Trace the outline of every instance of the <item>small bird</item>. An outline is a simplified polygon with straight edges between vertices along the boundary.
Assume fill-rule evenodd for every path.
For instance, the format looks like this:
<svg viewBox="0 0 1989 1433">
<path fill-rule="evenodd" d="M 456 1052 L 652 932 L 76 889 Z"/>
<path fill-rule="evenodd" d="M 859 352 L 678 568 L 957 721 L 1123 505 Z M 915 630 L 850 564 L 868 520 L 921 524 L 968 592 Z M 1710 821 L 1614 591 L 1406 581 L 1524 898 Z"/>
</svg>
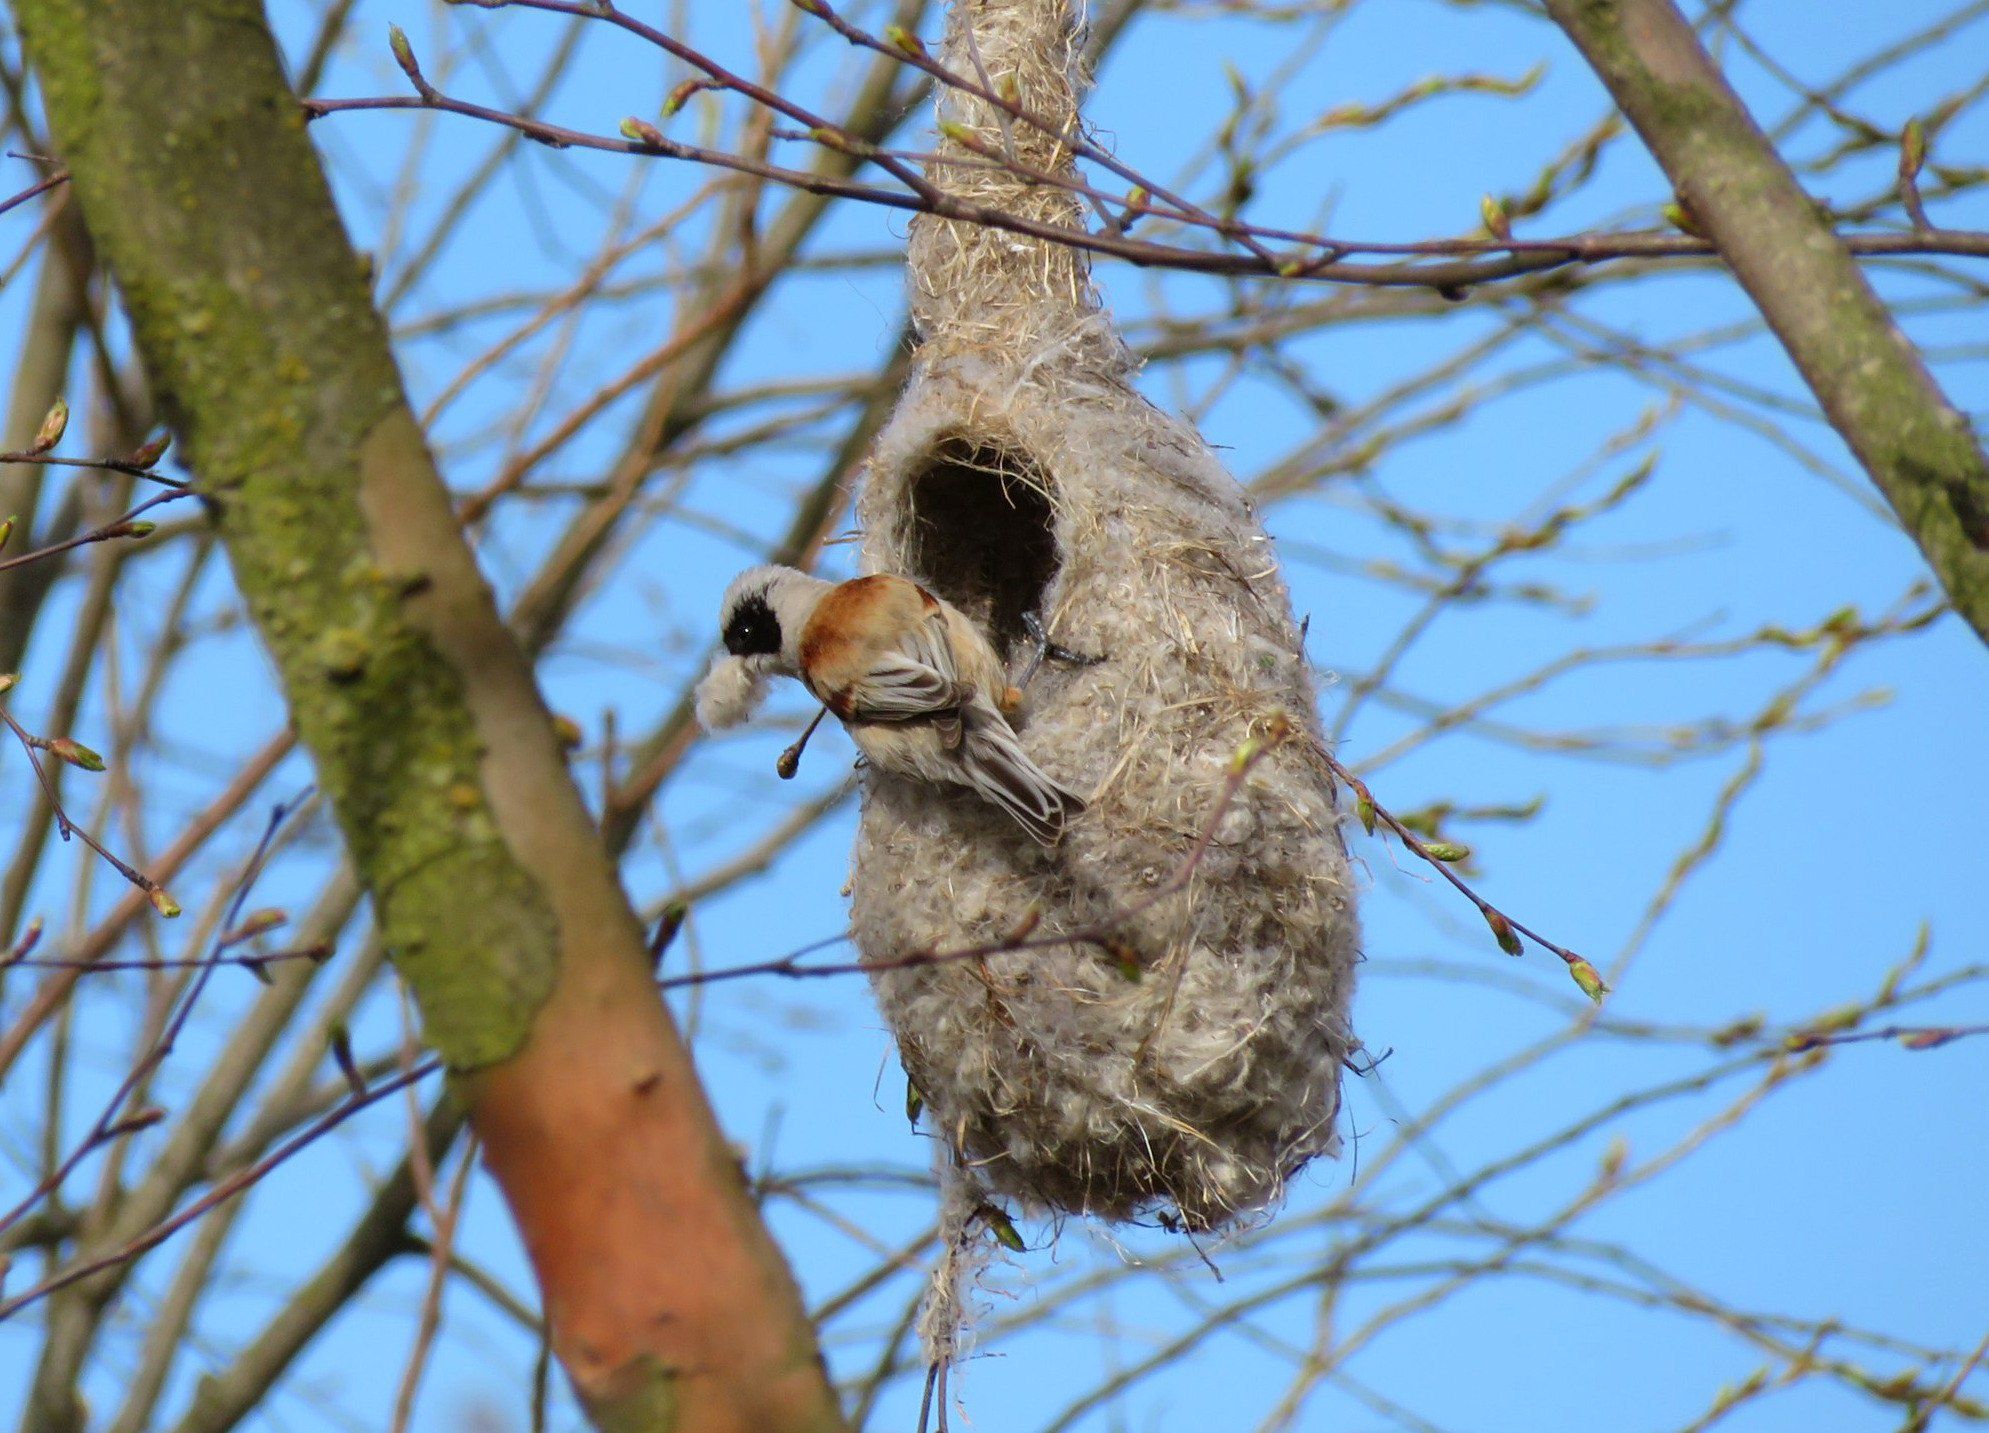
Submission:
<svg viewBox="0 0 1989 1433">
<path fill-rule="evenodd" d="M 795 676 L 842 722 L 869 763 L 881 771 L 969 788 L 1007 813 L 1040 845 L 1054 846 L 1086 802 L 1045 774 L 1024 752 L 1007 718 L 1021 702 L 995 649 L 964 614 L 908 579 L 883 573 L 834 584 L 782 566 L 759 566 L 742 573 L 729 585 L 721 606 L 721 630 L 726 653 L 698 689 L 699 717 L 708 728 L 743 721 L 765 675 Z M 791 772 L 792 748 L 781 769 Z"/>
</svg>

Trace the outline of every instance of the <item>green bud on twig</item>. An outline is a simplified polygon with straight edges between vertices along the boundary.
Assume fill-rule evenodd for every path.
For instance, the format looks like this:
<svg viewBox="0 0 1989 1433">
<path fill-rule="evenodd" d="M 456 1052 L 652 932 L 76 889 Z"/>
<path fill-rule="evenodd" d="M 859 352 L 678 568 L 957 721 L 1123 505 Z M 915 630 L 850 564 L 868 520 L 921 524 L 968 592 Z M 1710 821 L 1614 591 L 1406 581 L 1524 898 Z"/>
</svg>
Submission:
<svg viewBox="0 0 1989 1433">
<path fill-rule="evenodd" d="M 46 749 L 53 755 L 67 763 L 89 772 L 102 772 L 106 767 L 101 756 L 93 750 L 68 737 L 51 738 L 46 744 Z"/>
<path fill-rule="evenodd" d="M 14 516 L 10 516 L 3 521 L 0 521 L 0 549 L 4 549 L 12 534 L 17 518 Z"/>
<path fill-rule="evenodd" d="M 695 76 L 681 82 L 673 88 L 665 100 L 662 111 L 665 118 L 672 117 L 681 111 L 695 95 L 705 90 L 718 88 L 716 82 L 707 77 Z"/>
<path fill-rule="evenodd" d="M 982 1205 L 977 1212 L 1001 1246 L 1013 1252 L 1026 1252 L 1027 1245 L 1006 1212 L 992 1205 Z"/>
<path fill-rule="evenodd" d="M 1910 181 L 1917 178 L 1925 163 L 1927 151 L 1927 141 L 1925 125 L 1920 118 L 1916 117 L 1907 122 L 1901 135 L 1898 173 L 1903 180 Z"/>
<path fill-rule="evenodd" d="M 883 30 L 883 36 L 888 44 L 908 54 L 922 58 L 927 54 L 926 47 L 920 39 L 903 25 L 889 24 Z"/>
<path fill-rule="evenodd" d="M 653 124 L 631 116 L 623 119 L 620 124 L 619 131 L 623 137 L 633 142 L 657 148 L 663 147 L 665 143 L 664 136 Z"/>
<path fill-rule="evenodd" d="M 1672 202 L 1665 204 L 1661 211 L 1666 221 L 1682 232 L 1692 237 L 1703 239 L 1705 235 L 1690 207 L 1681 197 Z"/>
<path fill-rule="evenodd" d="M 1520 956 L 1523 952 L 1523 945 L 1519 935 L 1508 918 L 1495 909 L 1488 907 L 1483 912 L 1501 950 L 1512 956 Z"/>
<path fill-rule="evenodd" d="M 399 25 L 389 24 L 390 49 L 398 66 L 422 98 L 433 98 L 436 92 L 423 76 L 407 36 Z"/>
<path fill-rule="evenodd" d="M 1134 224 L 1150 212 L 1150 195 L 1144 186 L 1134 185 L 1128 192 L 1125 199 L 1125 206 L 1111 226 L 1121 234 L 1129 232 Z"/>
<path fill-rule="evenodd" d="M 808 131 L 808 138 L 826 147 L 849 155 L 862 156 L 874 152 L 874 147 L 843 130 L 828 126 L 817 126 Z"/>
<path fill-rule="evenodd" d="M 170 433 L 161 433 L 132 451 L 124 461 L 131 466 L 143 469 L 148 469 L 155 465 L 164 455 L 170 445 L 171 437 Z"/>
<path fill-rule="evenodd" d="M 282 909 L 271 907 L 257 909 L 246 916 L 232 929 L 226 932 L 219 938 L 218 947 L 225 948 L 238 944 L 269 932 L 287 923 L 289 915 Z"/>
<path fill-rule="evenodd" d="M 1920 1051 L 1934 1049 L 1960 1038 L 1964 1032 L 1958 1029 L 1944 1029 L 1916 1030 L 1900 1037 L 1901 1046 L 1907 1050 Z"/>
<path fill-rule="evenodd" d="M 44 929 L 43 917 L 37 916 L 31 920 L 6 957 L 0 960 L 0 969 L 8 963 L 22 959 L 31 954 L 39 943 Z"/>
<path fill-rule="evenodd" d="M 120 1119 L 106 1129 L 103 1136 L 107 1140 L 125 1137 L 157 1124 L 166 1117 L 166 1110 L 157 1106 L 149 1106 L 140 1109 Z"/>
<path fill-rule="evenodd" d="M 58 397 L 46 414 L 29 448 L 31 454 L 39 455 L 47 452 L 59 443 L 65 432 L 69 417 L 69 407 L 64 399 Z"/>
<path fill-rule="evenodd" d="M 148 900 L 160 917 L 170 919 L 178 917 L 182 912 L 181 906 L 165 888 L 155 885 L 148 885 L 146 889 Z"/>
<path fill-rule="evenodd" d="M 1292 727 L 1289 717 L 1281 710 L 1272 714 L 1263 731 L 1246 738 L 1236 749 L 1228 765 L 1228 774 L 1232 777 L 1241 777 L 1270 749 L 1282 743 L 1291 735 Z"/>
<path fill-rule="evenodd" d="M 1593 965 L 1583 958 L 1576 957 L 1568 962 L 1569 973 L 1583 993 L 1594 1002 L 1600 1004 L 1609 988 Z"/>
<path fill-rule="evenodd" d="M 687 919 L 689 908 L 688 903 L 679 900 L 670 902 L 664 908 L 649 942 L 649 952 L 652 970 L 656 969 Z"/>
<path fill-rule="evenodd" d="M 1489 194 L 1481 196 L 1480 207 L 1481 220 L 1487 233 L 1499 240 L 1510 241 L 1512 237 L 1510 218 L 1502 201 Z"/>
<path fill-rule="evenodd" d="M 1447 863 L 1458 863 L 1469 859 L 1471 852 L 1469 847 L 1459 843 L 1444 841 L 1423 842 L 1422 852 L 1430 859 Z"/>
<path fill-rule="evenodd" d="M 42 917 L 32 919 L 11 949 L 0 954 L 0 972 L 4 972 L 7 967 L 26 958 L 39 943 L 43 930 Z"/>
<path fill-rule="evenodd" d="M 905 1096 L 905 1112 L 909 1123 L 915 1127 L 924 1108 L 924 1096 L 908 1075 Z"/>
</svg>

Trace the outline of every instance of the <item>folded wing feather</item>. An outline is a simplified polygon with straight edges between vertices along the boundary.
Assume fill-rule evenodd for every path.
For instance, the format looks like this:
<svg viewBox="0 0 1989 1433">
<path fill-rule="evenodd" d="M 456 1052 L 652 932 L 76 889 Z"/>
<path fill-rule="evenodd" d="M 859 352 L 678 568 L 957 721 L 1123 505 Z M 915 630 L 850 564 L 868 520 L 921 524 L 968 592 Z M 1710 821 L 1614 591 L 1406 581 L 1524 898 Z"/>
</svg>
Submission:
<svg viewBox="0 0 1989 1433">
<path fill-rule="evenodd" d="M 1045 846 L 1055 846 L 1067 822 L 1085 808 L 1082 799 L 1055 784 L 1024 752 L 1011 726 L 987 697 L 960 680 L 949 643 L 944 613 L 937 612 L 913 627 L 898 647 L 879 655 L 865 675 L 843 693 L 849 721 L 887 723 L 930 722 L 946 750 L 958 753 L 959 780 L 1011 815 L 1033 839 Z"/>
</svg>

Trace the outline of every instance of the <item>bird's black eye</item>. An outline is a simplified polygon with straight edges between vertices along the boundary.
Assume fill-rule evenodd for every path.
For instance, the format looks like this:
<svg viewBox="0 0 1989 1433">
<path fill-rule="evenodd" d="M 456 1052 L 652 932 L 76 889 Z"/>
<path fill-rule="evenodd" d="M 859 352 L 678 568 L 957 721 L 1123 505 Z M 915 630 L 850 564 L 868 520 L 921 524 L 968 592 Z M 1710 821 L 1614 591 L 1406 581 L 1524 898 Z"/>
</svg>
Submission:
<svg viewBox="0 0 1989 1433">
<path fill-rule="evenodd" d="M 740 601 L 733 609 L 724 627 L 723 642 L 728 652 L 735 656 L 770 655 L 780 651 L 782 638 L 778 622 L 763 594 L 755 594 Z"/>
</svg>

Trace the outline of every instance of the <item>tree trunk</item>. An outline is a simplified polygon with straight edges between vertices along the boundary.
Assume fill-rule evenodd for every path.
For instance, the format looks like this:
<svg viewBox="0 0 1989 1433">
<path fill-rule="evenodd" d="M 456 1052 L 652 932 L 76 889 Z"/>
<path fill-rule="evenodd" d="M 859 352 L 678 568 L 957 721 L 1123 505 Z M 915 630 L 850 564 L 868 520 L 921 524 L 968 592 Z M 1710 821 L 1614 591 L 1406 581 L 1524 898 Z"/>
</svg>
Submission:
<svg viewBox="0 0 1989 1433">
<path fill-rule="evenodd" d="M 600 1428 L 771 1433 L 842 1426 L 791 1275 L 762 1223 L 651 980 L 640 930 L 567 771 L 528 665 L 498 616 L 407 402 L 360 264 L 344 233 L 260 8 L 253 0 L 21 0 L 15 10 L 91 234 L 121 288 L 147 372 L 200 480 L 248 607 L 279 668 L 289 705 L 373 902 L 381 935 L 420 1003 L 426 1036 L 448 1062 L 537 1269 L 557 1351 Z"/>
</svg>

